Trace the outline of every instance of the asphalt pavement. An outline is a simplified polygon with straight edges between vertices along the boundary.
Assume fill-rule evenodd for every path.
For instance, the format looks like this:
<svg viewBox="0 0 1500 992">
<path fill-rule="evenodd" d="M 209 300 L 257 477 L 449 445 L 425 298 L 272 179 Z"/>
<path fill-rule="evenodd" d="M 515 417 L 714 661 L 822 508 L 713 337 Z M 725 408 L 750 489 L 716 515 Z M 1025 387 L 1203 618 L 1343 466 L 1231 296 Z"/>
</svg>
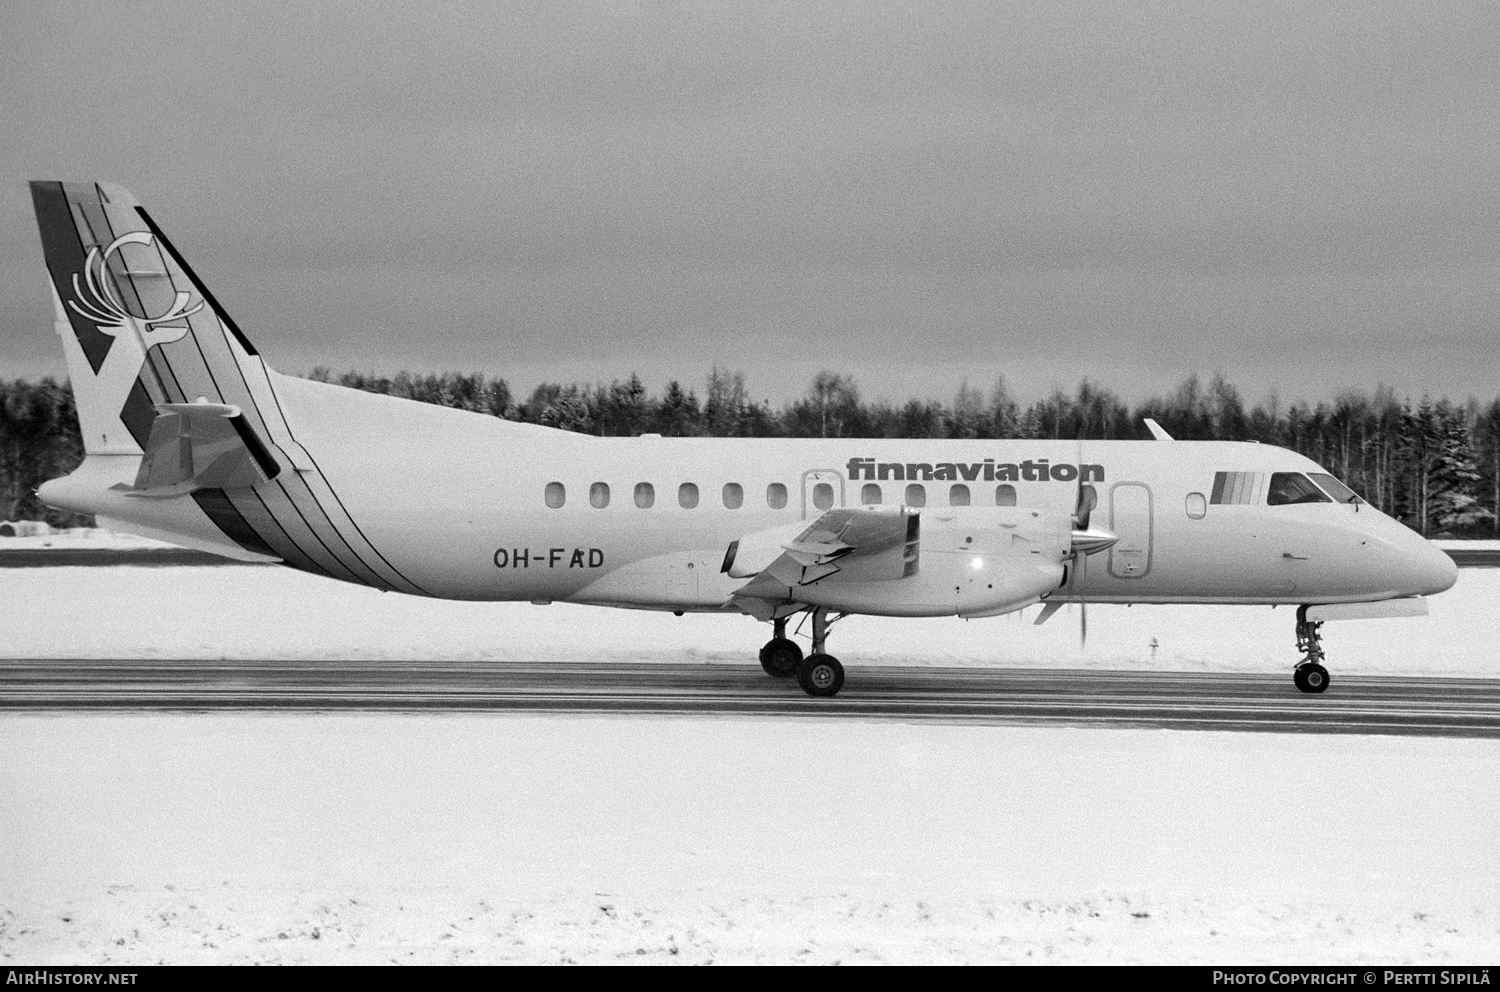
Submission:
<svg viewBox="0 0 1500 992">
<path fill-rule="evenodd" d="M 1330 690 L 1321 695 L 1302 694 L 1285 675 L 908 667 L 848 667 L 844 690 L 831 700 L 807 697 L 793 680 L 768 677 L 756 664 L 582 663 L 559 662 L 112 660 L 0 660 L 0 710 L 153 712 L 172 711 L 321 711 L 573 713 L 921 721 L 988 724 L 1478 737 L 1500 737 L 1500 680 L 1355 676 L 1341 677 L 1335 666 Z"/>
</svg>

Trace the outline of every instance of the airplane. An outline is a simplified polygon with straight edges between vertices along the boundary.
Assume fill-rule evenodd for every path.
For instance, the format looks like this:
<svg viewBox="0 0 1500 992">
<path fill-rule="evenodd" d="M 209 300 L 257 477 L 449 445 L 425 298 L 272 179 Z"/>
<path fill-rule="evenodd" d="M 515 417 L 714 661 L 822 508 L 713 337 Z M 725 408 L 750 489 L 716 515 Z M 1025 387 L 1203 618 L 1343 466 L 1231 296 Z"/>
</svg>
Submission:
<svg viewBox="0 0 1500 992">
<path fill-rule="evenodd" d="M 1406 526 L 1371 507 L 1317 463 L 1292 451 L 1258 443 L 1178 441 L 1148 420 L 1153 440 L 1113 441 L 592 437 L 275 373 L 150 215 L 128 191 L 111 183 L 31 182 L 55 315 L 77 405 L 86 458 L 74 472 L 38 488 L 46 505 L 94 516 L 105 526 L 244 561 L 269 562 L 382 590 L 455 600 L 557 602 L 652 610 L 739 613 L 772 626 L 759 658 L 768 675 L 795 679 L 809 696 L 834 697 L 844 684 L 844 668 L 827 647 L 830 626 L 849 615 L 990 618 L 1042 604 L 1038 624 L 1069 603 L 1295 605 L 1295 686 L 1310 694 L 1331 684 L 1319 632 L 1323 621 L 1426 614 L 1426 599 L 1456 583 L 1455 562 Z M 811 621 L 811 653 L 787 635 L 787 622 L 798 614 Z"/>
</svg>

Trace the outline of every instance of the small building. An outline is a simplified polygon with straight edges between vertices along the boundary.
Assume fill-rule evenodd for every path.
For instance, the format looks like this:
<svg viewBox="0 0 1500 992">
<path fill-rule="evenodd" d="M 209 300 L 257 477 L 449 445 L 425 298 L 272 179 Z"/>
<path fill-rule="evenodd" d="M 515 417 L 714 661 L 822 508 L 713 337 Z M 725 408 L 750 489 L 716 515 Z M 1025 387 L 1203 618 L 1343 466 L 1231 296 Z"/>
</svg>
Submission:
<svg viewBox="0 0 1500 992">
<path fill-rule="evenodd" d="M 36 521 L 2 521 L 0 525 L 0 538 L 7 537 L 19 537 L 42 536 L 52 533 L 52 528 L 44 522 Z"/>
</svg>

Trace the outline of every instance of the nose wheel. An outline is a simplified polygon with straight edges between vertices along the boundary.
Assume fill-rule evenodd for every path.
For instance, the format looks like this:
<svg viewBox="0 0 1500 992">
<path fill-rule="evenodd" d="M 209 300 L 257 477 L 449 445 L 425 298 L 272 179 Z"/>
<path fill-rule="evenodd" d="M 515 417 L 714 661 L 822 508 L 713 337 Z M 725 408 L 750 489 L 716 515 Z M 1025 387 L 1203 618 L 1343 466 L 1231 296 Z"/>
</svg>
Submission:
<svg viewBox="0 0 1500 992">
<path fill-rule="evenodd" d="M 1304 662 L 1296 667 L 1294 671 L 1294 683 L 1301 692 L 1316 694 L 1324 692 L 1329 684 L 1329 676 L 1327 670 L 1321 665 L 1314 662 Z"/>
<path fill-rule="evenodd" d="M 1304 659 L 1294 668 L 1294 684 L 1303 693 L 1316 694 L 1326 691 L 1330 683 L 1329 673 L 1321 663 L 1324 659 L 1319 632 L 1322 622 L 1308 622 L 1307 615 L 1308 606 L 1304 605 L 1298 608 L 1296 632 L 1298 650 L 1304 654 Z"/>
</svg>

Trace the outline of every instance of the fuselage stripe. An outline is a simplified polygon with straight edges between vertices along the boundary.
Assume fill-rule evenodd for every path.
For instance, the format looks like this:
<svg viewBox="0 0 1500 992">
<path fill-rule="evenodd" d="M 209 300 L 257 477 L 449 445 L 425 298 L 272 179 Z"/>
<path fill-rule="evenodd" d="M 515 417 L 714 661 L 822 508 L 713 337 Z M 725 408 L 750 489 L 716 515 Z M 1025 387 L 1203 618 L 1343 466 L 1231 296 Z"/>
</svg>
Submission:
<svg viewBox="0 0 1500 992">
<path fill-rule="evenodd" d="M 396 567 L 389 560 L 368 537 L 345 505 L 335 489 L 311 452 L 304 445 L 303 450 L 312 462 L 320 478 L 346 518 L 366 544 L 397 577 L 424 595 L 432 595 L 428 590 L 411 580 Z M 281 406 L 281 402 L 273 383 L 267 382 L 274 403 L 290 438 L 295 443 L 299 443 Z"/>
</svg>

